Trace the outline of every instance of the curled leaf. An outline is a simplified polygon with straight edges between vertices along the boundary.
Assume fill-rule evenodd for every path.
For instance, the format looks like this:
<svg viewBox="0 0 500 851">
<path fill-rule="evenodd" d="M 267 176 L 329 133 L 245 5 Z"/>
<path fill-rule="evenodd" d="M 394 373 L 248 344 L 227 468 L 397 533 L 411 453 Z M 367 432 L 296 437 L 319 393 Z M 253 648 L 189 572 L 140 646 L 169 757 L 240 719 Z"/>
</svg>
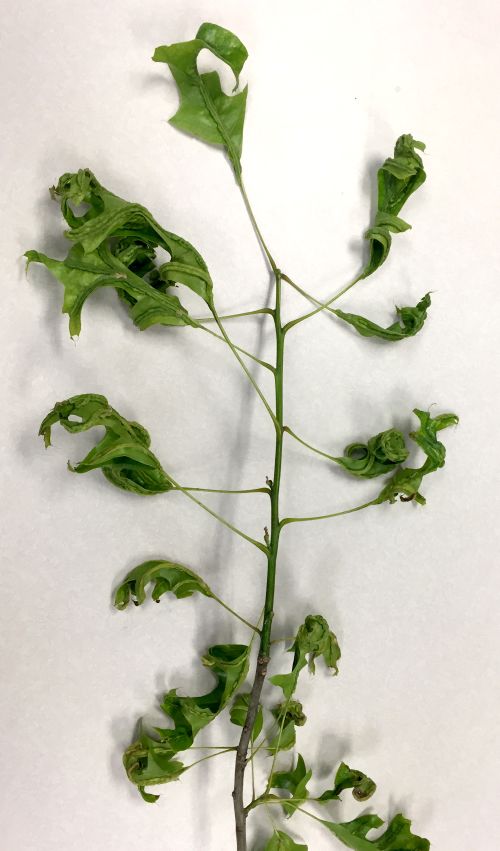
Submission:
<svg viewBox="0 0 500 851">
<path fill-rule="evenodd" d="M 345 845 L 354 851 L 429 851 L 430 844 L 428 840 L 415 835 L 411 831 L 411 822 L 401 814 L 397 814 L 391 821 L 383 834 L 376 839 L 369 839 L 367 835 L 372 829 L 377 829 L 384 824 L 383 820 L 376 815 L 369 815 L 361 816 L 351 822 L 343 823 L 337 823 L 321 820 L 321 823 Z"/>
<path fill-rule="evenodd" d="M 309 794 L 307 789 L 307 785 L 312 775 L 312 770 L 307 770 L 302 756 L 299 754 L 297 758 L 297 762 L 296 766 L 288 771 L 284 771 L 274 772 L 271 776 L 269 783 L 270 788 L 286 790 L 294 800 L 293 802 L 284 801 L 283 805 L 283 809 L 286 815 L 291 816 L 295 811 L 297 806 L 305 802 Z"/>
<path fill-rule="evenodd" d="M 358 333 L 365 337 L 375 337 L 389 341 L 398 341 L 414 335 L 422 328 L 427 316 L 427 310 L 431 303 L 430 294 L 426 294 L 415 307 L 395 307 L 398 315 L 398 321 L 386 328 L 382 327 L 360 315 L 348 313 L 338 309 L 331 310 L 341 319 L 354 327 Z"/>
<path fill-rule="evenodd" d="M 288 834 L 276 829 L 273 835 L 265 846 L 264 851 L 308 851 L 307 845 L 297 844 Z"/>
<path fill-rule="evenodd" d="M 333 459 L 346 470 L 353 475 L 364 478 L 371 478 L 391 472 L 399 464 L 406 460 L 409 453 L 406 447 L 403 435 L 399 430 L 392 428 L 380 433 L 369 439 L 368 444 L 358 443 L 353 443 L 347 446 L 344 451 L 344 456 Z"/>
<path fill-rule="evenodd" d="M 228 96 L 223 92 L 218 72 L 214 71 L 200 74 L 197 65 L 198 55 L 205 48 L 229 66 L 234 73 L 237 89 L 241 71 L 249 54 L 237 35 L 215 24 L 205 22 L 199 29 L 194 40 L 156 48 L 152 60 L 168 64 L 178 88 L 181 101 L 178 111 L 169 121 L 173 126 L 209 144 L 224 146 L 237 176 L 241 174 L 240 162 L 247 93 L 247 86 L 243 91 Z"/>
<path fill-rule="evenodd" d="M 41 423 L 39 434 L 43 436 L 46 448 L 51 444 L 51 429 L 54 424 L 59 423 L 70 433 L 77 433 L 98 426 L 105 427 L 105 435 L 87 455 L 83 460 L 68 467 L 72 472 L 83 473 L 96 469 L 101 469 L 106 478 L 113 484 L 122 489 L 143 495 L 155 494 L 171 490 L 172 484 L 156 457 L 149 449 L 150 437 L 145 428 L 136 422 L 127 420 L 111 407 L 105 397 L 97 394 L 85 394 L 72 397 L 57 404 Z"/>
<path fill-rule="evenodd" d="M 452 425 L 456 425 L 460 421 L 455 414 L 447 413 L 432 417 L 430 413 L 417 409 L 413 409 L 420 422 L 419 430 L 410 433 L 410 437 L 423 449 L 427 457 L 420 468 L 400 468 L 384 487 L 375 502 L 381 503 L 387 500 L 393 504 L 399 495 L 402 502 L 414 500 L 418 503 L 424 505 L 426 500 L 419 491 L 423 477 L 444 466 L 446 453 L 445 447 L 437 438 L 437 432 Z"/>
<path fill-rule="evenodd" d="M 249 663 L 249 646 L 225 644 L 211 646 L 202 660 L 203 664 L 212 670 L 217 682 L 214 688 L 207 694 L 196 697 L 180 697 L 175 689 L 170 691 L 164 696 L 161 706 L 164 713 L 174 723 L 171 728 L 155 728 L 158 739 L 142 731 L 137 741 L 128 748 L 124 755 L 124 763 L 129 779 L 138 787 L 167 782 L 178 777 L 185 768 L 174 758 L 177 753 L 190 749 L 198 732 L 209 724 L 227 705 L 246 677 Z"/>
<path fill-rule="evenodd" d="M 367 800 L 373 795 L 376 790 L 376 784 L 367 775 L 362 772 L 349 768 L 346 763 L 342 762 L 338 769 L 335 777 L 333 789 L 325 791 L 318 799 L 321 803 L 333 800 L 339 800 L 341 792 L 347 789 L 352 789 L 352 794 L 355 799 L 359 801 L 363 801 Z"/>
<path fill-rule="evenodd" d="M 286 699 L 290 698 L 295 690 L 300 672 L 307 664 L 311 673 L 315 673 L 315 662 L 316 658 L 322 657 L 327 667 L 338 674 L 338 663 L 341 653 L 336 637 L 330 629 L 326 620 L 320 615 L 308 615 L 305 620 L 304 624 L 299 628 L 290 652 L 294 652 L 292 670 L 289 674 L 272 676 L 270 680 L 273 684 L 281 688 Z"/>
<path fill-rule="evenodd" d="M 101 185 L 89 169 L 83 169 L 76 173 L 63 175 L 51 192 L 53 198 L 60 201 L 62 213 L 70 227 L 65 234 L 74 244 L 63 261 L 54 259 L 33 249 L 25 253 L 28 263 L 37 262 L 43 264 L 64 286 L 63 312 L 69 315 L 70 335 L 79 335 L 81 328 L 81 312 L 86 299 L 96 290 L 103 287 L 113 287 L 129 308 L 134 323 L 142 330 L 154 324 L 197 326 L 176 296 L 167 291 L 174 284 L 184 284 L 194 291 L 208 304 L 212 304 L 212 282 L 203 258 L 189 242 L 161 227 L 145 207 L 119 198 Z M 170 261 L 159 265 L 155 262 L 157 249 L 164 249 L 170 256 Z M 86 204 L 86 211 L 77 216 L 73 205 Z"/>
<path fill-rule="evenodd" d="M 188 597 L 197 592 L 209 597 L 213 596 L 211 589 L 196 573 L 183 565 L 163 560 L 149 560 L 133 568 L 116 590 L 114 604 L 117 609 L 122 610 L 126 608 L 131 600 L 137 606 L 142 604 L 146 598 L 146 586 L 150 583 L 154 583 L 151 593 L 152 599 L 158 602 L 164 593 L 173 593 L 177 599 Z"/>
<path fill-rule="evenodd" d="M 370 256 L 367 264 L 360 277 L 366 278 L 382 265 L 389 253 L 392 240 L 391 233 L 401 233 L 411 227 L 397 215 L 408 199 L 426 179 L 426 175 L 421 157 L 416 151 L 425 149 L 425 144 L 414 139 L 409 133 L 398 137 L 394 150 L 394 156 L 387 159 L 378 171 L 378 207 L 374 225 L 364 234 L 370 241 Z"/>
<path fill-rule="evenodd" d="M 243 728 L 246 720 L 249 708 L 251 696 L 251 692 L 245 692 L 237 695 L 231 707 L 230 714 L 230 719 L 232 723 Z M 261 733 L 263 725 L 263 714 L 262 705 L 259 703 L 256 716 L 253 727 L 252 734 L 252 741 L 255 741 Z"/>
</svg>

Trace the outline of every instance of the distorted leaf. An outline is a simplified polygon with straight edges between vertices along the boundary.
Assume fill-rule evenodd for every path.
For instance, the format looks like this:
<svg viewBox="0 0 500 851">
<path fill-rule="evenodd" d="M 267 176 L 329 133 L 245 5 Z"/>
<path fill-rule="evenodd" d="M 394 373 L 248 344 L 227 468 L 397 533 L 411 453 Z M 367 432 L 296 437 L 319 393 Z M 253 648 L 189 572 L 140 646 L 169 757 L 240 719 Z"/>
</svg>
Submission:
<svg viewBox="0 0 500 851">
<path fill-rule="evenodd" d="M 166 716 L 174 723 L 170 728 L 155 728 L 158 739 L 142 731 L 137 741 L 128 748 L 124 756 L 124 764 L 129 778 L 136 786 L 140 787 L 167 782 L 180 776 L 185 767 L 174 759 L 175 755 L 190 748 L 197 734 L 215 718 L 227 705 L 246 677 L 249 663 L 249 646 L 224 644 L 211 646 L 202 660 L 205 666 L 210 668 L 216 679 L 216 685 L 209 693 L 196 697 L 180 697 L 175 689 L 170 691 L 164 696 L 161 707 Z"/>
<path fill-rule="evenodd" d="M 358 443 L 352 443 L 345 448 L 343 457 L 333 459 L 346 470 L 353 475 L 364 478 L 371 478 L 391 472 L 401 463 L 405 461 L 409 453 L 406 447 L 404 437 L 399 430 L 393 428 L 382 432 L 369 439 L 368 444 Z"/>
<path fill-rule="evenodd" d="M 246 720 L 250 703 L 251 692 L 245 692 L 237 695 L 231 707 L 230 714 L 230 719 L 232 723 L 243 728 Z M 263 712 L 261 704 L 259 703 L 256 717 L 254 723 L 252 733 L 252 741 L 255 741 L 261 733 L 263 725 Z"/>
<path fill-rule="evenodd" d="M 341 792 L 347 789 L 352 789 L 352 794 L 355 799 L 359 801 L 363 801 L 367 800 L 373 795 L 376 790 L 376 784 L 367 775 L 362 772 L 349 768 L 346 763 L 342 762 L 337 771 L 334 782 L 334 786 L 331 790 L 327 790 L 317 799 L 321 802 L 327 802 L 333 800 L 339 800 Z"/>
<path fill-rule="evenodd" d="M 279 830 L 275 830 L 274 834 L 269 840 L 264 849 L 264 851 L 308 851 L 308 847 L 302 844 L 298 844 L 287 834 Z"/>
<path fill-rule="evenodd" d="M 307 770 L 302 756 L 299 754 L 297 758 L 297 763 L 295 767 L 288 771 L 280 771 L 272 773 L 269 783 L 269 787 L 275 789 L 280 789 L 289 792 L 294 801 L 290 802 L 284 800 L 283 805 L 284 812 L 290 817 L 295 811 L 296 807 L 305 802 L 309 794 L 307 789 L 307 785 L 312 775 L 312 770 Z"/>
<path fill-rule="evenodd" d="M 437 432 L 452 425 L 456 425 L 459 420 L 456 415 L 449 413 L 431 417 L 430 413 L 414 408 L 414 412 L 420 421 L 420 426 L 417 431 L 410 433 L 410 437 L 423 449 L 427 457 L 423 464 L 418 468 L 399 468 L 382 490 L 375 502 L 381 503 L 387 500 L 393 504 L 399 494 L 402 502 L 414 500 L 418 503 L 424 505 L 426 500 L 419 491 L 423 477 L 444 466 L 446 451 L 445 447 L 437 438 Z"/>
<path fill-rule="evenodd" d="M 315 659 L 322 657 L 327 667 L 335 673 L 339 673 L 337 664 L 340 658 L 341 652 L 335 635 L 329 628 L 327 621 L 321 615 L 308 615 L 305 620 L 304 624 L 299 628 L 290 652 L 294 652 L 294 658 L 292 666 L 292 670 L 289 674 L 272 676 L 270 680 L 274 685 L 282 688 L 285 698 L 290 698 L 295 690 L 300 672 L 308 663 L 310 672 L 315 673 Z"/>
<path fill-rule="evenodd" d="M 343 823 L 335 823 L 321 820 L 323 825 L 345 845 L 354 851 L 429 851 L 430 845 L 428 840 L 415 835 L 411 831 L 411 822 L 399 813 L 392 819 L 384 833 L 376 839 L 369 839 L 367 835 L 371 830 L 381 827 L 384 823 L 377 815 L 369 815 L 361 816 L 351 822 Z"/>
<path fill-rule="evenodd" d="M 116 590 L 114 604 L 117 609 L 121 610 L 125 609 L 131 600 L 137 606 L 142 604 L 146 598 L 146 586 L 150 583 L 154 583 L 151 593 L 152 599 L 158 602 L 164 593 L 173 593 L 177 599 L 188 597 L 197 592 L 209 597 L 213 596 L 211 589 L 196 573 L 183 565 L 163 560 L 149 560 L 132 569 Z"/>
<path fill-rule="evenodd" d="M 203 23 L 199 29 L 194 40 L 155 48 L 153 61 L 167 63 L 179 90 L 180 107 L 169 123 L 177 128 L 210 144 L 224 146 L 237 176 L 242 172 L 240 162 L 247 93 L 247 87 L 239 93 L 227 95 L 223 92 L 219 76 L 216 71 L 200 74 L 197 65 L 198 55 L 205 48 L 229 66 L 234 73 L 237 89 L 241 71 L 248 55 L 247 50 L 235 34 L 215 24 Z"/>
<path fill-rule="evenodd" d="M 184 284 L 194 291 L 208 304 L 212 304 L 212 282 L 203 258 L 186 240 L 162 228 L 145 207 L 125 201 L 104 188 L 87 168 L 73 174 L 64 174 L 51 192 L 53 198 L 60 201 L 62 214 L 71 228 L 64 233 L 74 244 L 64 260 L 53 259 L 40 252 L 32 250 L 26 252 L 27 263 L 37 262 L 43 264 L 64 286 L 63 311 L 70 316 L 70 335 L 79 335 L 81 328 L 81 312 L 86 299 L 96 290 L 103 287 L 113 287 L 129 308 L 134 323 L 142 330 L 154 324 L 171 325 L 197 325 L 182 306 L 178 298 L 167 290 L 174 284 Z M 159 248 L 168 251 L 170 262 L 156 265 L 156 252 Z M 76 216 L 74 205 L 84 203 L 89 206 L 85 213 Z"/>
<path fill-rule="evenodd" d="M 348 313 L 338 309 L 331 310 L 341 319 L 354 327 L 359 334 L 366 337 L 375 337 L 389 341 L 398 341 L 413 336 L 422 328 L 427 316 L 427 310 L 431 303 L 430 294 L 426 294 L 415 307 L 395 307 L 398 315 L 398 321 L 386 328 L 382 327 L 360 315 Z"/>
<path fill-rule="evenodd" d="M 271 755 L 292 749 L 296 743 L 296 735 L 295 722 L 292 720 L 286 720 L 284 724 L 280 725 L 279 732 L 270 740 L 267 752 Z"/>
<path fill-rule="evenodd" d="M 39 434 L 43 436 L 46 448 L 51 444 L 51 427 L 58 422 L 70 433 L 76 433 L 100 426 L 105 427 L 105 434 L 83 460 L 68 467 L 72 472 L 83 473 L 96 469 L 101 469 L 106 478 L 113 484 L 122 489 L 143 495 L 149 495 L 169 491 L 173 486 L 156 457 L 149 449 L 150 437 L 146 429 L 136 422 L 127 420 L 111 407 L 105 397 L 97 394 L 81 394 L 56 404 L 52 410 L 41 423 Z"/>
<path fill-rule="evenodd" d="M 391 233 L 400 233 L 411 228 L 398 214 L 410 196 L 425 181 L 426 176 L 422 160 L 416 150 L 425 150 L 425 144 L 414 139 L 409 133 L 398 137 L 394 150 L 394 156 L 387 159 L 378 171 L 378 206 L 374 225 L 364 234 L 370 241 L 370 255 L 367 265 L 359 278 L 366 278 L 379 268 L 386 259 L 390 250 L 392 240 Z"/>
</svg>

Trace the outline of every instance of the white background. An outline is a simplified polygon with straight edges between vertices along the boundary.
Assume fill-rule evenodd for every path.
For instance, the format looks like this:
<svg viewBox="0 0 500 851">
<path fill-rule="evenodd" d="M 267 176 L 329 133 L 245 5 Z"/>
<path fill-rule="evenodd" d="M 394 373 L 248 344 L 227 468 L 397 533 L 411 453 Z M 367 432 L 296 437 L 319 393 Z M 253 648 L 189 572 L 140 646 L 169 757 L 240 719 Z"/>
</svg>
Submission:
<svg viewBox="0 0 500 851">
<path fill-rule="evenodd" d="M 166 68 L 149 62 L 155 45 L 192 38 L 203 19 L 236 30 L 251 52 L 244 74 L 249 86 L 243 169 L 257 216 L 281 267 L 318 297 L 330 296 L 359 270 L 374 200 L 376 170 L 403 131 L 426 141 L 428 181 L 403 210 L 414 230 L 396 238 L 385 268 L 346 297 L 342 306 L 389 325 L 395 304 L 415 304 L 427 290 L 435 291 L 428 321 L 418 337 L 392 345 L 364 339 L 323 315 L 293 330 L 287 340 L 286 421 L 305 438 L 333 453 L 392 425 L 410 430 L 414 406 L 460 413 L 461 425 L 442 434 L 448 450 L 446 468 L 424 481 L 427 506 L 387 505 L 337 520 L 288 527 L 282 537 L 275 634 L 287 635 L 312 611 L 325 614 L 343 646 L 339 677 L 304 677 L 299 690 L 309 719 L 299 738 L 300 750 L 315 772 L 312 791 L 327 787 L 341 758 L 372 775 L 379 787 L 368 808 L 385 818 L 402 809 L 437 851 L 496 851 L 500 846 L 498 822 L 498 508 L 498 292 L 500 271 L 498 41 L 500 14 L 494 0 L 311 2 L 197 2 L 193 0 L 25 1 L 6 7 L 2 23 L 2 292 L 3 393 L 1 474 L 3 482 L 1 851 L 193 851 L 232 850 L 231 757 L 206 763 L 167 788 L 156 807 L 145 806 L 122 774 L 121 755 L 141 714 L 151 716 L 164 689 L 177 686 L 185 694 L 203 693 L 213 681 L 198 659 L 210 643 L 247 640 L 247 630 L 206 599 L 167 600 L 120 614 L 111 608 L 111 590 L 128 569 L 145 558 L 166 555 L 196 568 L 226 600 L 254 619 L 261 607 L 265 567 L 261 555 L 178 494 L 143 499 L 111 488 L 98 472 L 81 478 L 66 473 L 66 459 L 79 460 L 96 439 L 91 433 L 72 438 L 59 428 L 47 453 L 36 435 L 39 421 L 55 402 L 79 392 L 103 392 L 122 413 L 147 425 L 165 468 L 187 485 L 255 488 L 272 472 L 273 433 L 271 423 L 228 350 L 207 336 L 187 329 L 135 331 L 112 292 L 95 294 L 84 308 L 82 333 L 76 345 L 61 314 L 62 288 L 39 266 L 25 280 L 21 255 L 28 247 L 63 256 L 62 220 L 46 189 L 64 172 L 88 166 L 115 193 L 145 204 L 162 223 L 195 243 L 210 265 L 219 311 L 253 309 L 265 300 L 268 276 L 228 166 L 221 153 L 179 133 L 166 123 L 178 101 Z M 347 508 L 378 492 L 378 482 L 357 482 L 288 441 L 286 449 L 282 512 L 303 514 Z M 206 498 L 220 512 L 259 538 L 267 518 L 265 496 Z M 271 325 L 248 320 L 230 326 L 234 338 L 272 356 Z M 289 828 L 315 851 L 339 844 L 315 822 L 298 814 Z M 262 851 L 270 826 L 263 811 L 251 818 L 253 851 Z M 328 811 L 333 819 L 352 818 L 365 810 L 349 796 Z M 222 720 L 205 733 L 204 743 L 229 741 L 235 730 Z M 290 317 L 308 308 L 307 302 L 289 295 L 286 310 Z M 279 650 L 275 670 L 291 663 Z"/>
</svg>

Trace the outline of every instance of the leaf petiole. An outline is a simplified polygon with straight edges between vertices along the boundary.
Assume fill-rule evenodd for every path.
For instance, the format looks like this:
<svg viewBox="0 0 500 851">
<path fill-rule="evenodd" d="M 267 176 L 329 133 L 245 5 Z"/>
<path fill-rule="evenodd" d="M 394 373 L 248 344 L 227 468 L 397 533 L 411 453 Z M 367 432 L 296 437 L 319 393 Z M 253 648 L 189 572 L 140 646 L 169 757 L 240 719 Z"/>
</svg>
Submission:
<svg viewBox="0 0 500 851">
<path fill-rule="evenodd" d="M 171 482 L 175 489 L 183 493 L 192 501 L 236 534 L 251 543 L 267 555 L 268 551 L 267 547 L 242 531 L 194 496 L 185 488 L 169 476 Z"/>
<path fill-rule="evenodd" d="M 206 327 L 202 324 L 198 324 L 198 327 L 208 333 L 212 336 L 226 343 L 232 349 L 240 352 L 263 367 L 274 373 L 274 367 L 268 362 L 258 358 L 258 357 L 244 349 L 230 342 L 227 336 L 220 335 Z"/>
<path fill-rule="evenodd" d="M 379 500 L 375 499 L 353 508 L 337 512 L 322 515 L 306 517 L 290 517 L 282 519 L 280 523 L 281 528 L 288 524 L 296 522 L 304 522 L 327 519 L 345 515 L 359 511 L 371 506 L 379 504 Z"/>
<path fill-rule="evenodd" d="M 360 275 L 347 285 L 338 293 L 326 302 L 323 303 L 319 302 L 311 296 L 307 295 L 306 297 L 310 298 L 319 305 L 317 308 L 290 321 L 284 327 L 284 331 L 285 333 L 298 324 L 324 310 L 329 308 L 330 305 L 336 301 L 358 283 L 363 277 Z M 290 284 L 290 279 L 283 277 Z M 293 286 L 297 289 L 297 285 L 291 284 Z"/>
<path fill-rule="evenodd" d="M 315 453 L 328 459 L 336 462 L 336 458 L 323 451 L 316 448 L 302 439 L 294 432 L 288 426 L 284 426 L 283 431 L 290 435 L 297 441 Z"/>
</svg>

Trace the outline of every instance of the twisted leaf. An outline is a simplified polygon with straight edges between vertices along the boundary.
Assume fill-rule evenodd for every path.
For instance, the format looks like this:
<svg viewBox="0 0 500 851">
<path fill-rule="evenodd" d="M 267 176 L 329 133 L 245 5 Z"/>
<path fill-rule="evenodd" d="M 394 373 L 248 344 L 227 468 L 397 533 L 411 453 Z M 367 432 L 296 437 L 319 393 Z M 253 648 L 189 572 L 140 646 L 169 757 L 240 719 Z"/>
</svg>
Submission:
<svg viewBox="0 0 500 851">
<path fill-rule="evenodd" d="M 272 709 L 272 713 L 279 727 L 279 732 L 270 743 L 269 748 L 269 753 L 274 754 L 284 750 L 288 750 L 295 746 L 296 740 L 296 726 L 302 726 L 306 723 L 307 718 L 303 711 L 302 704 L 297 700 L 292 698 L 285 701 Z"/>
<path fill-rule="evenodd" d="M 163 229 L 155 220 L 147 209 L 138 204 L 125 201 L 101 186 L 90 170 L 84 169 L 74 174 L 64 174 L 51 192 L 53 198 L 60 201 L 62 214 L 70 227 L 65 234 L 74 244 L 64 260 L 53 259 L 33 249 L 25 253 L 28 263 L 35 262 L 44 264 L 64 286 L 63 312 L 69 315 L 70 335 L 79 335 L 81 328 L 81 311 L 86 300 L 97 288 L 113 287 L 129 307 L 132 320 L 142 330 L 153 324 L 197 326 L 182 306 L 178 298 L 167 291 L 174 283 L 184 284 L 194 291 L 209 305 L 212 301 L 212 283 L 205 262 L 193 246 L 182 238 Z M 170 255 L 170 261 L 159 266 L 155 262 L 157 248 L 164 248 Z M 74 212 L 74 206 L 84 203 L 89 208 L 79 216 Z"/>
<path fill-rule="evenodd" d="M 159 738 L 155 738 L 142 731 L 138 739 L 125 752 L 123 759 L 128 778 L 141 790 L 146 786 L 169 782 L 179 776 L 185 768 L 174 758 L 176 754 L 191 747 L 198 732 L 210 723 L 224 709 L 247 675 L 249 660 L 249 647 L 245 645 L 213 645 L 202 659 L 203 664 L 211 669 L 216 678 L 217 682 L 213 690 L 207 694 L 196 697 L 179 697 L 175 689 L 168 692 L 164 697 L 161 707 L 163 711 L 173 722 L 173 728 L 155 728 Z"/>
<path fill-rule="evenodd" d="M 234 73 L 237 90 L 239 83 L 239 76 L 248 55 L 247 50 L 235 34 L 215 24 L 203 23 L 199 29 L 194 40 L 155 48 L 153 61 L 167 63 L 178 87 L 181 102 L 179 109 L 169 121 L 173 126 L 209 144 L 224 146 L 237 176 L 241 174 L 240 162 L 247 93 L 247 87 L 237 94 L 227 95 L 222 90 L 219 74 L 215 71 L 199 74 L 197 62 L 200 51 L 205 48 L 229 66 Z"/>
<path fill-rule="evenodd" d="M 134 568 L 116 590 L 114 604 L 117 609 L 122 610 L 126 608 L 132 599 L 135 606 L 141 605 L 146 599 L 146 586 L 150 583 L 154 583 L 151 595 L 152 599 L 158 602 L 164 593 L 173 593 L 177 599 L 188 597 L 198 592 L 208 597 L 213 597 L 213 593 L 207 584 L 194 572 L 183 565 L 163 560 L 152 560 L 142 563 Z"/>
<path fill-rule="evenodd" d="M 83 460 L 74 465 L 68 464 L 70 471 L 77 473 L 83 473 L 96 469 L 101 469 L 106 478 L 113 484 L 122 489 L 143 495 L 148 495 L 169 491 L 173 486 L 156 457 L 149 449 L 150 441 L 149 433 L 138 423 L 127 420 L 111 407 L 105 397 L 97 394 L 82 394 L 56 404 L 40 425 L 39 434 L 43 436 L 46 448 L 51 444 L 51 427 L 58 422 L 70 433 L 85 431 L 96 426 L 103 426 L 106 434 L 87 455 Z"/>
<path fill-rule="evenodd" d="M 398 315 L 398 321 L 386 328 L 382 327 L 360 315 L 348 313 L 338 309 L 331 310 L 341 319 L 354 327 L 358 333 L 365 337 L 376 337 L 389 341 L 398 341 L 414 335 L 422 328 L 427 316 L 427 310 L 431 303 L 430 294 L 426 294 L 415 307 L 395 307 Z"/>
<path fill-rule="evenodd" d="M 243 728 L 246 720 L 249 708 L 251 696 L 251 692 L 245 692 L 237 695 L 232 705 L 230 712 L 230 719 L 232 723 Z M 255 720 L 252 732 L 252 741 L 255 741 L 261 733 L 263 725 L 263 714 L 262 705 L 259 703 Z"/>
<path fill-rule="evenodd" d="M 354 443 L 347 446 L 344 451 L 344 456 L 333 459 L 346 470 L 353 475 L 364 478 L 371 478 L 391 472 L 399 464 L 406 460 L 408 453 L 402 433 L 396 429 L 392 428 L 380 433 L 369 439 L 368 444 Z"/>
<path fill-rule="evenodd" d="M 460 421 L 456 415 L 449 413 L 439 415 L 433 418 L 429 413 L 418 409 L 413 409 L 420 422 L 420 426 L 417 431 L 410 433 L 410 437 L 423 449 L 427 457 L 420 468 L 400 468 L 384 487 L 375 502 L 381 503 L 387 500 L 393 504 L 396 500 L 399 493 L 401 501 L 410 501 L 414 499 L 418 503 L 424 505 L 426 500 L 419 491 L 423 477 L 444 466 L 446 451 L 445 447 L 437 438 L 437 432 L 452 425 L 456 425 Z"/>
<path fill-rule="evenodd" d="M 278 830 L 276 830 L 266 845 L 264 851 L 308 851 L 308 847 L 302 844 L 298 844 L 287 834 Z"/>
<path fill-rule="evenodd" d="M 298 631 L 293 644 L 289 652 L 294 652 L 292 670 L 289 674 L 281 675 L 275 675 L 269 679 L 275 685 L 282 688 L 285 698 L 289 700 L 295 690 L 300 672 L 308 663 L 311 674 L 315 672 L 315 658 L 323 657 L 326 666 L 336 674 L 338 670 L 337 664 L 340 658 L 341 652 L 335 635 L 329 628 L 327 621 L 320 615 L 309 615 Z"/>
<path fill-rule="evenodd" d="M 378 206 L 374 226 L 367 231 L 365 236 L 371 243 L 369 260 L 360 277 L 366 278 L 382 265 L 389 253 L 392 240 L 391 233 L 400 233 L 412 227 L 401 219 L 398 214 L 410 196 L 427 179 L 421 158 L 416 150 L 425 150 L 425 144 L 416 140 L 408 133 L 399 137 L 394 148 L 394 156 L 387 159 L 378 171 Z"/>
<path fill-rule="evenodd" d="M 415 835 L 411 831 L 411 822 L 399 813 L 392 819 L 384 833 L 376 839 L 370 839 L 366 836 L 370 830 L 380 827 L 385 823 L 376 815 L 365 815 L 347 823 L 335 823 L 322 820 L 322 824 L 329 830 L 345 845 L 354 851 L 405 851 L 429 851 L 430 845 L 428 840 Z"/>
<path fill-rule="evenodd" d="M 286 815 L 292 816 L 296 809 L 296 807 L 305 802 L 309 794 L 307 789 L 307 785 L 312 775 L 312 770 L 307 770 L 302 756 L 299 753 L 296 766 L 289 771 L 284 771 L 274 772 L 271 776 L 269 783 L 270 788 L 281 789 L 289 792 L 294 801 L 291 802 L 283 801 L 283 809 Z"/>
<path fill-rule="evenodd" d="M 341 792 L 347 789 L 352 789 L 352 795 L 358 801 L 363 801 L 367 800 L 373 795 L 376 790 L 376 785 L 373 780 L 362 772 L 349 768 L 346 763 L 342 762 L 338 769 L 335 777 L 333 789 L 325 791 L 317 800 L 321 802 L 327 802 L 333 800 L 339 800 Z"/>
</svg>

